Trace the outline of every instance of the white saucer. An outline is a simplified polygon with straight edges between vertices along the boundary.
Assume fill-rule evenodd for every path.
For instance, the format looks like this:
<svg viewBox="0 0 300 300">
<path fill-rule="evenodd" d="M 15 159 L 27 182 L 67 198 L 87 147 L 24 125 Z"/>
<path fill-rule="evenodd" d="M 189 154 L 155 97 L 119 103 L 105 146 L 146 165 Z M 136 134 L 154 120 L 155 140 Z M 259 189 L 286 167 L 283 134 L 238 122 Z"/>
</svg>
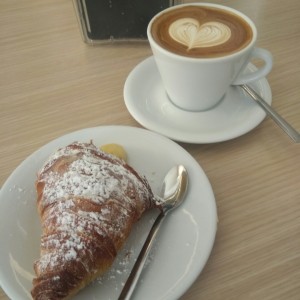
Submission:
<svg viewBox="0 0 300 300">
<path fill-rule="evenodd" d="M 164 135 L 174 140 L 191 143 L 208 143 L 219 142 L 232 139 L 240 136 L 250 131 L 263 121 L 266 115 L 264 111 L 238 87 L 230 87 L 223 100 L 216 106 L 208 111 L 200 112 L 193 112 L 185 111 L 175 106 L 168 98 L 165 92 L 153 57 L 149 57 L 134 68 L 129 75 L 125 83 L 124 90 L 124 95 L 125 103 L 129 112 L 140 124 L 149 129 Z M 272 101 L 271 90 L 267 80 L 264 78 L 251 84 L 251 85 L 265 100 L 269 105 Z M 257 68 L 253 65 L 249 64 L 246 71 L 252 72 Z"/>
</svg>

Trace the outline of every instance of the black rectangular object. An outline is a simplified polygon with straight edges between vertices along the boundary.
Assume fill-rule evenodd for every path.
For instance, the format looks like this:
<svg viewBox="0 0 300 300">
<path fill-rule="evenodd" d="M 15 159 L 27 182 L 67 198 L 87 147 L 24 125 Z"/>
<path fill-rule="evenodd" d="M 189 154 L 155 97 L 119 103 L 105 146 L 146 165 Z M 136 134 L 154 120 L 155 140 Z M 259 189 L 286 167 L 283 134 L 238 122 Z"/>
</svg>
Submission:
<svg viewBox="0 0 300 300">
<path fill-rule="evenodd" d="M 146 31 L 148 23 L 155 14 L 164 9 L 178 3 L 178 1 L 162 0 L 73 0 L 75 6 L 82 32 L 84 41 L 91 43 L 104 41 L 125 40 L 142 40 L 147 38 Z"/>
</svg>

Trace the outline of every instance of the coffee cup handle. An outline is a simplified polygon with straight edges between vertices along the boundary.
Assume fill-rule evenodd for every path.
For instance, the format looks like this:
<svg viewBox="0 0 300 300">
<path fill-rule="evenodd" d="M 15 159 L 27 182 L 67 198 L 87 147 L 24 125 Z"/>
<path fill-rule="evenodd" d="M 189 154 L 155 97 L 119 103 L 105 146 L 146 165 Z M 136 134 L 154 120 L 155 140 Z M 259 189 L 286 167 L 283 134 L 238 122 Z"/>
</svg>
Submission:
<svg viewBox="0 0 300 300">
<path fill-rule="evenodd" d="M 264 77 L 271 71 L 273 63 L 272 54 L 268 51 L 264 49 L 260 48 L 254 48 L 251 54 L 250 55 L 249 61 L 253 58 L 257 58 L 262 60 L 264 61 L 264 65 L 256 70 L 256 71 L 250 73 L 239 75 L 236 80 L 231 84 L 233 85 L 239 85 L 248 83 L 254 81 L 258 80 L 263 77 Z"/>
</svg>

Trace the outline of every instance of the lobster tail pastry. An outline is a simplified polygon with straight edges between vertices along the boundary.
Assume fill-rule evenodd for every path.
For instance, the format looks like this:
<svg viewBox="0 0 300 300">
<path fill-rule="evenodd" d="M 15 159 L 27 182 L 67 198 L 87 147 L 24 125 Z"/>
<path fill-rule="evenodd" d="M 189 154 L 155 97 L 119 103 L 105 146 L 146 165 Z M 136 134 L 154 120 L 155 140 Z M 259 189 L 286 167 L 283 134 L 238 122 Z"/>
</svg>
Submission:
<svg viewBox="0 0 300 300">
<path fill-rule="evenodd" d="M 155 205 L 153 194 L 147 180 L 139 175 L 135 170 L 122 160 L 100 150 L 93 143 L 81 143 L 75 142 L 59 150 L 50 157 L 38 174 L 36 183 L 37 197 L 37 206 L 42 225 L 42 232 L 40 252 L 40 257 L 34 264 L 36 277 L 33 281 L 33 288 L 31 292 L 33 299 L 68 299 L 96 278 L 104 273 L 109 269 L 130 233 L 134 223 L 139 220 L 143 213 Z"/>
</svg>

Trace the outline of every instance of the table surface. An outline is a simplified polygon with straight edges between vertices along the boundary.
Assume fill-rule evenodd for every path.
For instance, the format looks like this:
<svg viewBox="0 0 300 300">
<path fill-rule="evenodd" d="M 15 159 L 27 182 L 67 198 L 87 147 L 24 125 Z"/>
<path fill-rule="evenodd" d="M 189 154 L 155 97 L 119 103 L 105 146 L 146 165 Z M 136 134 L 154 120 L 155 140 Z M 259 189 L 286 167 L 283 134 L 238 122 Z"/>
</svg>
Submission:
<svg viewBox="0 0 300 300">
<path fill-rule="evenodd" d="M 2 0 L 0 12 L 0 65 L 1 69 L 0 86 L 0 137 L 1 141 L 0 152 L 0 186 L 4 183 L 10 174 L 27 156 L 53 139 L 78 129 L 112 124 L 141 127 L 129 114 L 123 100 L 123 85 L 130 71 L 140 62 L 152 54 L 148 42 L 136 44 L 111 44 L 103 46 L 90 46 L 82 42 L 72 2 L 68 0 L 22 0 Z M 226 142 L 211 144 L 190 144 L 180 143 L 199 163 L 205 171 L 212 185 L 216 198 L 219 222 L 214 248 L 204 270 L 182 298 L 182 300 L 219 299 L 299 299 L 300 291 L 300 148 L 287 137 L 270 119 L 266 118 L 260 125 L 250 132 L 238 138 Z M 223 4 L 240 10 L 253 19 L 259 30 L 258 46 L 271 50 L 274 57 L 274 68 L 267 78 L 272 89 L 273 101 L 272 106 L 296 128 L 300 131 L 300 4 L 298 0 L 280 1 L 258 0 L 246 1 L 223 0 Z M 0 300 L 8 299 L 4 292 L 0 289 Z"/>
</svg>

